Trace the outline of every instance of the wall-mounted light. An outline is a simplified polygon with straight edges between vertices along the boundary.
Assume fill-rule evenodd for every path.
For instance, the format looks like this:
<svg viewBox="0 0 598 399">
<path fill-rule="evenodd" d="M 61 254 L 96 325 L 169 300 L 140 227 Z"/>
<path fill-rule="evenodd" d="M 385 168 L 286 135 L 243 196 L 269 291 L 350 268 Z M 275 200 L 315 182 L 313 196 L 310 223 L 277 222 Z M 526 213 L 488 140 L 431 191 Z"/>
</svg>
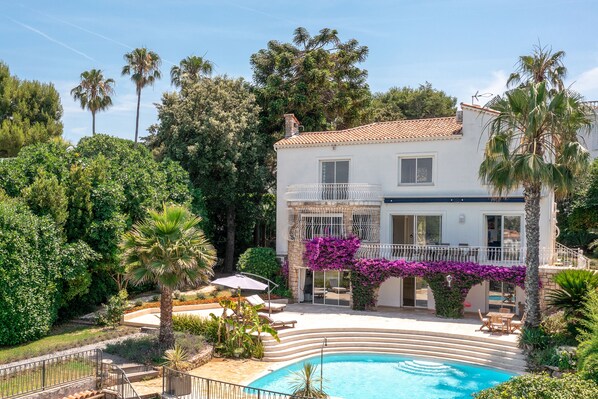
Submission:
<svg viewBox="0 0 598 399">
<path fill-rule="evenodd" d="M 451 288 L 451 284 L 453 280 L 453 276 L 449 274 L 449 275 L 446 276 L 446 280 L 449 288 Z"/>
<path fill-rule="evenodd" d="M 465 222 L 465 218 L 466 220 L 465 214 L 459 214 L 459 222 L 460 224 L 464 224 Z"/>
</svg>

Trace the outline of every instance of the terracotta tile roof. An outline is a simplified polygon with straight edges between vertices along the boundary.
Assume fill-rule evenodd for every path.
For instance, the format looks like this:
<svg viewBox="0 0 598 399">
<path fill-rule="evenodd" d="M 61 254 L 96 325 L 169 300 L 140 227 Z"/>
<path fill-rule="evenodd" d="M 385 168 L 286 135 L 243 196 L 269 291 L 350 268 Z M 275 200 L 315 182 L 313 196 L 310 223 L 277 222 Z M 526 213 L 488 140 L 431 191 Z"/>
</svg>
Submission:
<svg viewBox="0 0 598 399">
<path fill-rule="evenodd" d="M 388 122 L 379 122 L 344 130 L 316 132 L 304 132 L 291 137 L 280 140 L 275 144 L 275 148 L 318 146 L 328 144 L 341 144 L 346 145 L 389 142 L 438 140 L 461 138 L 462 123 L 457 122 L 455 117 L 392 121 Z"/>
</svg>

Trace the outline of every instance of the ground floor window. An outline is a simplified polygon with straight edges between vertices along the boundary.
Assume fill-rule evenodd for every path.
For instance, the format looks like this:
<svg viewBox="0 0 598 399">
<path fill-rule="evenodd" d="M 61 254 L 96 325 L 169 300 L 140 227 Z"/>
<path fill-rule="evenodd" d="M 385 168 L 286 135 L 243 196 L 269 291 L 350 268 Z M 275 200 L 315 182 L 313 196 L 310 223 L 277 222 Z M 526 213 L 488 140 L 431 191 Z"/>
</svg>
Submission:
<svg viewBox="0 0 598 399">
<path fill-rule="evenodd" d="M 516 312 L 516 288 L 514 284 L 497 281 L 489 281 L 488 298 L 488 307 L 489 311 L 498 310 L 501 308 L 507 308 L 514 313 Z"/>
</svg>

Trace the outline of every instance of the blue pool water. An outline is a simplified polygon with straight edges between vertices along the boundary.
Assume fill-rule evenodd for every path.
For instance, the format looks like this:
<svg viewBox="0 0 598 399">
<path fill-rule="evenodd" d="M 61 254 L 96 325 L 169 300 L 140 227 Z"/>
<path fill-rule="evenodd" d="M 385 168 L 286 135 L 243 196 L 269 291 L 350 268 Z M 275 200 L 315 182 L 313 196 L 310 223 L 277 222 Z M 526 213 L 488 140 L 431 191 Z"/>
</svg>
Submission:
<svg viewBox="0 0 598 399">
<path fill-rule="evenodd" d="M 338 355 L 324 355 L 324 389 L 331 397 L 347 399 L 399 399 L 403 398 L 420 399 L 471 398 L 471 394 L 510 379 L 514 374 L 492 369 L 456 363 L 427 361 L 392 355 L 366 354 L 340 354 Z M 319 372 L 320 357 L 315 357 L 286 366 L 252 382 L 249 386 L 290 394 L 290 387 L 294 372 L 302 369 L 304 362 L 310 362 L 318 366 L 318 376 Z"/>
</svg>

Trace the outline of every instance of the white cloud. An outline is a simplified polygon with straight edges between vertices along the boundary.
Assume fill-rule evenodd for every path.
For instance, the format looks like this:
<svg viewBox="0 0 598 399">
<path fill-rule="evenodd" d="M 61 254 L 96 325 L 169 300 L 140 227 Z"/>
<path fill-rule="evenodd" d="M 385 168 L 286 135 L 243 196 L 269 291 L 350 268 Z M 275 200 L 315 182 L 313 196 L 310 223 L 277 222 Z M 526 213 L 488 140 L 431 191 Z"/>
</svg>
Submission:
<svg viewBox="0 0 598 399">
<path fill-rule="evenodd" d="M 574 82 L 574 89 L 583 92 L 594 90 L 598 89 L 598 67 L 595 67 L 580 74 Z"/>
</svg>

